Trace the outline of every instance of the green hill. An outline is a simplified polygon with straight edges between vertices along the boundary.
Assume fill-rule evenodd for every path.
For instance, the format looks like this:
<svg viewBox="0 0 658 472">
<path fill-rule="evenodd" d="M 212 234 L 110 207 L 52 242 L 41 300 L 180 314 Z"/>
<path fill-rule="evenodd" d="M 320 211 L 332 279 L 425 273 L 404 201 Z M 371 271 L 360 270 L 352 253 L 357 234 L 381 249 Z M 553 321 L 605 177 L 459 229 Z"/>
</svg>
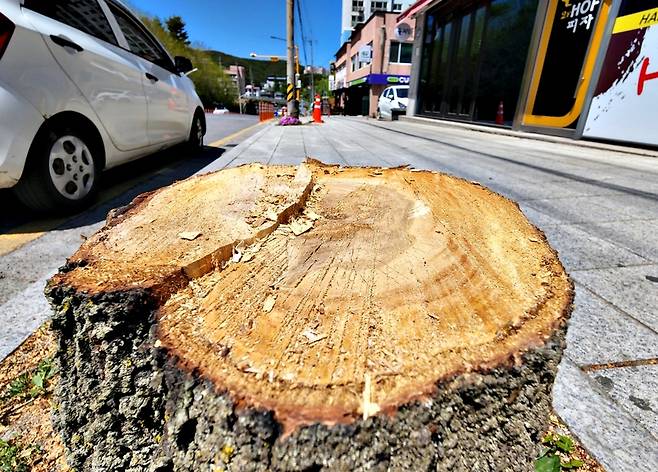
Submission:
<svg viewBox="0 0 658 472">
<path fill-rule="evenodd" d="M 265 81 L 268 76 L 277 76 L 282 77 L 286 76 L 286 61 L 274 62 L 263 60 L 248 58 L 242 58 L 238 57 L 218 51 L 209 50 L 208 53 L 225 68 L 231 65 L 241 65 L 245 67 L 246 79 L 247 83 L 253 83 L 257 85 L 261 85 Z M 304 70 L 301 64 L 299 69 Z"/>
</svg>

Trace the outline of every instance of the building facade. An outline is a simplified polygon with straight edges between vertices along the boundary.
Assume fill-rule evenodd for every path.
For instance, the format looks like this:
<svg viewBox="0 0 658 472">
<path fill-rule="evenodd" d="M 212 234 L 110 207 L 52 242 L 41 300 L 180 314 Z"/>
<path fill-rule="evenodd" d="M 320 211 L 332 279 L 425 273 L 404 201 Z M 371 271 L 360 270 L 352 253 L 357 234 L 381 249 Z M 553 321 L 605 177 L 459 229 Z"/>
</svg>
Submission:
<svg viewBox="0 0 658 472">
<path fill-rule="evenodd" d="M 507 126 L 517 129 L 579 138 L 583 137 L 658 145 L 658 136 L 649 128 L 658 118 L 658 84 L 658 62 L 658 0 L 419 0 L 396 19 L 403 23 L 414 17 L 416 22 L 408 115 Z"/>
<path fill-rule="evenodd" d="M 238 95 L 241 96 L 245 93 L 246 87 L 246 82 L 245 67 L 238 65 L 232 65 L 225 69 L 226 74 L 230 77 L 236 89 Z"/>
<path fill-rule="evenodd" d="M 366 22 L 357 25 L 348 39 L 335 54 L 335 71 L 330 77 L 330 88 L 337 99 L 337 107 L 345 114 L 375 116 L 379 97 L 383 90 L 389 85 L 405 85 L 409 83 L 411 69 L 413 30 L 416 22 L 412 19 L 401 23 L 397 21 L 398 13 L 379 11 L 372 14 Z"/>
<path fill-rule="evenodd" d="M 413 0 L 342 0 L 341 44 L 348 40 L 351 33 L 358 23 L 363 23 L 376 11 L 402 12 L 415 2 Z"/>
</svg>

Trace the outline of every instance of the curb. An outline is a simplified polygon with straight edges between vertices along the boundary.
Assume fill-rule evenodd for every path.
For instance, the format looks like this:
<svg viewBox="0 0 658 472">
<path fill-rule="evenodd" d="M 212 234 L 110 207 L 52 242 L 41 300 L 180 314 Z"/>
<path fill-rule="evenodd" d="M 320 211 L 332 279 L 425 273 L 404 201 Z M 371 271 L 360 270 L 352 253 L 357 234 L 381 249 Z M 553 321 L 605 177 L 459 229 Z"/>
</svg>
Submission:
<svg viewBox="0 0 658 472">
<path fill-rule="evenodd" d="M 253 144 L 263 134 L 275 124 L 274 120 L 269 120 L 258 123 L 258 126 L 262 126 L 259 130 L 222 155 L 205 167 L 196 172 L 194 175 L 200 175 L 224 169 L 232 163 L 243 151 L 243 149 L 247 148 Z"/>
<path fill-rule="evenodd" d="M 582 140 L 578 140 L 570 138 L 513 130 L 506 128 L 474 124 L 440 119 L 436 119 L 416 116 L 400 116 L 399 119 L 402 122 L 422 124 L 438 127 L 448 127 L 479 132 L 520 138 L 525 139 L 570 145 L 599 150 L 610 151 L 645 157 L 658 158 L 658 150 L 632 147 L 621 145 Z"/>
</svg>

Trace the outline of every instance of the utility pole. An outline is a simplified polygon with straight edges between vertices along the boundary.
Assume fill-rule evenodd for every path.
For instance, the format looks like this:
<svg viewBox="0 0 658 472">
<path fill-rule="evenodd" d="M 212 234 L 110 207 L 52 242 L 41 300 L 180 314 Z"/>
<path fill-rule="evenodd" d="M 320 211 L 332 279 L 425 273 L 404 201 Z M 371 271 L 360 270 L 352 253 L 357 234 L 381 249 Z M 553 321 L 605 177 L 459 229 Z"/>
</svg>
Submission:
<svg viewBox="0 0 658 472">
<path fill-rule="evenodd" d="M 286 0 L 287 6 L 287 83 L 286 96 L 288 113 L 294 117 L 299 117 L 298 108 L 295 98 L 295 89 L 296 85 L 295 76 L 295 57 L 294 34 L 294 0 Z"/>
<path fill-rule="evenodd" d="M 311 102 L 313 102 L 315 95 L 314 74 L 314 66 L 313 43 L 313 39 L 309 40 L 310 45 L 311 65 Z"/>
</svg>

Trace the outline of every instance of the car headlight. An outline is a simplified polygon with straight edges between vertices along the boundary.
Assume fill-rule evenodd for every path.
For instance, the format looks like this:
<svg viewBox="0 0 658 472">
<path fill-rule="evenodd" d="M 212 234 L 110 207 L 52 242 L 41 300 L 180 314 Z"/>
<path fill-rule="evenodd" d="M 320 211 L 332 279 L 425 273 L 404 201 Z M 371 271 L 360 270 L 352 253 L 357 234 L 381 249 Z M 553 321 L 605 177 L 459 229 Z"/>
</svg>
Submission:
<svg viewBox="0 0 658 472">
<path fill-rule="evenodd" d="M 407 108 L 407 105 L 403 103 L 399 102 L 398 103 L 399 108 L 403 110 Z"/>
</svg>

